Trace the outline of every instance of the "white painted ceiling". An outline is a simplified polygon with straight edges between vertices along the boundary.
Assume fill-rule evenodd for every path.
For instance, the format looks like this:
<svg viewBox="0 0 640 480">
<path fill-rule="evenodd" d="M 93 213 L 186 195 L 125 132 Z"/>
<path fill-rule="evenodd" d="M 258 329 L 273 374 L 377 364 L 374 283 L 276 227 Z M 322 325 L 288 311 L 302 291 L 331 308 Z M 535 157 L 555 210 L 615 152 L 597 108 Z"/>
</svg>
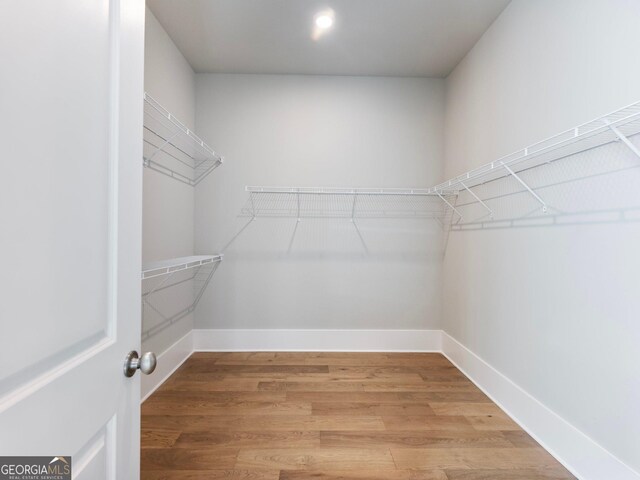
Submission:
<svg viewBox="0 0 640 480">
<path fill-rule="evenodd" d="M 147 0 L 150 8 L 196 72 L 364 75 L 420 76 L 445 77 L 473 46 L 511 0 L 175 0 Z M 329 9 L 335 11 L 335 23 L 331 30 L 315 41 L 312 37 L 315 13 Z"/>
</svg>

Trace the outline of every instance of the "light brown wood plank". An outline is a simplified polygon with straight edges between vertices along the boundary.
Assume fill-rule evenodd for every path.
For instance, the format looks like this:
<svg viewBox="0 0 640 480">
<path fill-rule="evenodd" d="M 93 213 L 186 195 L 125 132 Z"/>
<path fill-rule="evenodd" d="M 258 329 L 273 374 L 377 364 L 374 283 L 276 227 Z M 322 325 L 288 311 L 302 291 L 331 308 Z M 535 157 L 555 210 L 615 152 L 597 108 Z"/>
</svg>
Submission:
<svg viewBox="0 0 640 480">
<path fill-rule="evenodd" d="M 354 415 L 369 415 L 392 416 L 420 416 L 433 415 L 434 413 L 428 404 L 421 404 L 411 403 L 407 404 L 401 403 L 381 403 L 321 402 L 314 402 L 312 405 L 312 413 L 315 415 L 337 415 L 341 414 Z"/>
<path fill-rule="evenodd" d="M 262 373 L 266 374 L 273 373 L 286 373 L 290 374 L 299 373 L 329 373 L 328 366 L 324 365 L 228 365 L 212 364 L 207 361 L 189 361 L 184 364 L 186 374 L 187 373 L 230 374 L 241 373 Z"/>
<path fill-rule="evenodd" d="M 176 381 L 169 384 L 159 393 L 173 392 L 177 391 L 186 392 L 190 391 L 213 392 L 250 392 L 258 390 L 259 378 L 236 378 L 224 376 L 220 379 L 206 379 L 207 374 L 197 374 L 189 375 L 185 374 L 182 379 Z"/>
<path fill-rule="evenodd" d="M 311 405 L 307 402 L 278 402 L 238 401 L 220 402 L 201 400 L 186 400 L 182 403 L 179 398 L 174 401 L 166 401 L 154 399 L 143 406 L 144 415 L 172 415 L 176 416 L 187 415 L 263 415 L 267 414 L 272 415 L 311 415 Z"/>
<path fill-rule="evenodd" d="M 382 417 L 386 430 L 393 431 L 422 431 L 427 430 L 456 431 L 476 431 L 466 417 L 460 416 L 432 416 L 388 416 Z"/>
<path fill-rule="evenodd" d="M 565 468 L 559 467 L 534 468 L 518 469 L 504 469 L 500 470 L 496 469 L 452 470 L 446 470 L 448 480 L 567 480 L 576 479 Z"/>
<path fill-rule="evenodd" d="M 380 431 L 386 429 L 381 417 L 375 416 L 350 416 L 346 415 L 336 416 L 329 415 L 325 416 L 301 415 L 288 416 L 284 415 L 256 415 L 252 416 L 238 415 L 218 416 L 196 415 L 147 415 L 142 417 L 143 428 L 153 428 L 178 429 L 184 432 L 235 431 L 328 431 L 349 429 L 371 431 Z"/>
<path fill-rule="evenodd" d="M 466 383 L 470 381 L 460 372 L 456 369 L 448 369 L 446 370 L 423 370 L 420 374 L 421 378 L 425 381 L 430 382 L 461 382 Z"/>
<path fill-rule="evenodd" d="M 188 363 L 184 363 L 180 368 L 179 373 L 175 372 L 157 391 L 159 393 L 176 382 L 184 381 L 188 379 L 199 379 L 213 382 L 216 381 L 223 381 L 229 376 L 225 373 L 192 372 L 188 368 Z M 235 379 L 235 376 L 230 377 Z"/>
<path fill-rule="evenodd" d="M 345 381 L 331 382 L 303 381 L 301 378 L 296 381 L 260 381 L 257 388 L 261 391 L 311 392 L 356 392 L 360 391 L 373 393 L 382 392 L 412 392 L 416 393 L 423 392 L 447 392 L 456 391 L 460 392 L 477 391 L 471 384 L 459 381 L 428 383 L 423 381 L 401 382 L 386 381 L 382 382 L 378 380 L 364 381 Z"/>
<path fill-rule="evenodd" d="M 478 416 L 501 415 L 505 415 L 494 403 L 481 403 L 459 402 L 428 402 L 437 415 L 459 415 Z"/>
<path fill-rule="evenodd" d="M 261 391 L 281 391 L 288 392 L 292 391 L 315 392 L 322 392 L 326 391 L 333 392 L 339 392 L 364 391 L 365 387 L 364 384 L 355 382 L 333 382 L 329 383 L 323 382 L 302 382 L 304 381 L 294 382 L 267 381 L 258 383 L 258 389 Z M 416 388 L 420 385 L 416 384 Z"/>
<path fill-rule="evenodd" d="M 518 447 L 535 447 L 539 446 L 537 442 L 528 434 L 524 431 L 520 430 L 511 430 L 509 431 L 504 431 L 500 432 L 513 446 Z"/>
<path fill-rule="evenodd" d="M 317 471 L 333 469 L 342 470 L 395 470 L 395 464 L 388 449 L 317 448 L 313 449 L 295 448 L 297 449 L 241 449 L 237 456 L 236 468 L 245 469 L 255 469 L 308 470 Z"/>
<path fill-rule="evenodd" d="M 143 471 L 141 473 L 141 480 L 279 480 L 280 470 L 269 471 L 265 470 L 209 470 L 193 471 L 185 470 L 161 471 Z"/>
<path fill-rule="evenodd" d="M 374 382 L 363 384 L 363 391 L 368 392 L 423 392 L 446 391 L 467 391 L 473 388 L 469 381 L 461 381 L 457 379 L 452 379 L 452 381 L 425 381 L 421 384 L 405 383 L 388 383 Z"/>
<path fill-rule="evenodd" d="M 443 402 L 443 401 L 480 403 L 485 401 L 486 397 L 480 392 L 350 392 L 346 393 L 342 392 L 286 392 L 286 399 L 290 401 L 323 402 L 380 403 L 401 403 L 410 404 L 417 403 L 422 404 L 432 402 Z"/>
<path fill-rule="evenodd" d="M 284 402 L 288 400 L 285 392 L 251 391 L 204 391 L 196 390 L 182 391 L 166 390 L 151 396 L 143 405 L 166 402 L 167 403 L 190 401 L 217 402 L 239 402 L 246 401 L 269 402 Z"/>
<path fill-rule="evenodd" d="M 242 373 L 237 375 L 244 379 L 258 379 L 262 382 L 290 382 L 317 383 L 321 382 L 326 383 L 359 383 L 363 384 L 372 383 L 384 383 L 424 384 L 424 381 L 419 374 L 409 373 L 398 374 L 394 376 L 375 376 L 364 374 L 354 374 L 349 376 L 329 373 L 306 374 L 272 373 L 268 374 L 250 373 Z"/>
<path fill-rule="evenodd" d="M 141 448 L 141 470 L 206 470 L 229 469 L 234 468 L 238 452 L 238 449 L 223 448 L 190 449 L 174 448 Z"/>
<path fill-rule="evenodd" d="M 351 376 L 361 376 L 366 375 L 386 377 L 390 375 L 417 374 L 416 367 L 404 365 L 402 366 L 379 366 L 359 365 L 355 366 L 351 365 L 328 365 L 329 371 L 332 375 Z"/>
<path fill-rule="evenodd" d="M 324 447 L 354 447 L 359 448 L 394 447 L 399 448 L 410 447 L 466 448 L 470 447 L 477 448 L 504 448 L 513 447 L 512 443 L 499 432 L 457 431 L 436 431 L 374 432 L 360 432 L 348 431 L 320 432 L 320 445 Z"/>
<path fill-rule="evenodd" d="M 408 383 L 421 382 L 424 380 L 420 373 L 423 369 L 410 366 L 384 366 L 380 367 L 350 366 L 329 366 L 329 375 L 334 378 L 347 379 L 354 381 L 366 380 L 383 382 L 390 379 L 400 383 Z M 439 369 L 433 371 L 442 372 L 444 368 L 448 373 L 450 367 L 432 367 Z"/>
<path fill-rule="evenodd" d="M 545 467 L 557 465 L 557 461 L 541 448 L 462 448 L 458 449 L 428 448 L 413 449 L 409 448 L 402 449 L 392 448 L 391 451 L 396 465 L 402 469 L 476 469 L 511 469 Z"/>
<path fill-rule="evenodd" d="M 438 470 L 429 471 L 411 470 L 389 470 L 379 471 L 373 470 L 351 471 L 332 471 L 316 472 L 283 470 L 279 480 L 448 480 L 444 471 Z"/>
<path fill-rule="evenodd" d="M 284 431 L 280 432 L 266 431 L 256 431 L 254 432 L 192 432 L 182 433 L 176 443 L 176 447 L 183 448 L 205 448 L 209 446 L 240 447 L 265 448 L 311 448 L 320 446 L 320 432 L 315 431 Z"/>
<path fill-rule="evenodd" d="M 478 430 L 495 430 L 506 431 L 510 430 L 517 431 L 521 431 L 522 429 L 504 413 L 494 415 L 476 416 L 464 416 L 474 428 Z"/>
<path fill-rule="evenodd" d="M 172 430 L 157 428 L 153 428 L 149 429 L 141 428 L 141 443 L 146 448 L 166 448 L 171 447 L 175 444 L 181 433 L 179 430 Z"/>
</svg>

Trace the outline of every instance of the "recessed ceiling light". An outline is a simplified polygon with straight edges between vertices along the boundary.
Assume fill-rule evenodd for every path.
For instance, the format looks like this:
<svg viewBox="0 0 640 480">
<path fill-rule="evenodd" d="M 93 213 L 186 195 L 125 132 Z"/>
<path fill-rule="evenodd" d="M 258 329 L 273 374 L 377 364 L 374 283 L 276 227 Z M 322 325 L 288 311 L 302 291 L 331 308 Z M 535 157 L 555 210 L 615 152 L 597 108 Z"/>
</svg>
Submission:
<svg viewBox="0 0 640 480">
<path fill-rule="evenodd" d="M 318 15 L 315 20 L 315 23 L 317 27 L 324 29 L 330 28 L 333 24 L 333 20 L 334 19 L 327 15 L 322 14 L 324 15 Z"/>
<path fill-rule="evenodd" d="M 330 8 L 317 12 L 314 17 L 314 24 L 312 32 L 311 37 L 314 41 L 318 41 L 325 35 L 329 33 L 334 25 L 335 21 L 335 13 L 333 9 Z"/>
</svg>

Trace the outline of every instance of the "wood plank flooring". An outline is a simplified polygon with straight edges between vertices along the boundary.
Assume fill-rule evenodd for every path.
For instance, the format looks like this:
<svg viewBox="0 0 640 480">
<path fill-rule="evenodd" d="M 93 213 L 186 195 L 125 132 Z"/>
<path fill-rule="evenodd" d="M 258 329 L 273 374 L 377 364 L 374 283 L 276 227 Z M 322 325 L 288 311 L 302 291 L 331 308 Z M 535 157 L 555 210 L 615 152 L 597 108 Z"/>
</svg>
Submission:
<svg viewBox="0 0 640 480">
<path fill-rule="evenodd" d="M 143 480 L 508 480 L 565 480 L 575 478 L 569 473 L 440 354 L 368 353 L 196 353 L 156 392 L 142 405 L 142 438 L 141 467 Z"/>
</svg>

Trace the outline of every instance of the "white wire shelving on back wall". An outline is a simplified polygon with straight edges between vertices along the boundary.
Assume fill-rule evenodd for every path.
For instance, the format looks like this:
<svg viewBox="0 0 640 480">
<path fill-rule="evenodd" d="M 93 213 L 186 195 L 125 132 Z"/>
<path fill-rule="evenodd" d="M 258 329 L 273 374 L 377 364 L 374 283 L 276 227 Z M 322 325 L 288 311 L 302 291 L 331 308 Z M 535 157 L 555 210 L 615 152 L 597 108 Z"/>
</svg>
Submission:
<svg viewBox="0 0 640 480">
<path fill-rule="evenodd" d="M 294 217 L 299 220 L 303 218 L 349 218 L 353 220 L 360 218 L 442 218 L 446 213 L 441 206 L 441 202 L 451 195 L 450 190 L 437 193 L 418 188 L 383 188 L 283 187 L 248 186 L 244 189 L 249 193 L 249 201 L 243 209 L 243 214 L 254 217 Z"/>
<path fill-rule="evenodd" d="M 194 187 L 216 168 L 222 164 L 224 159 L 148 94 L 144 93 L 144 131 L 143 138 L 144 142 L 143 159 L 144 166 Z"/>
<path fill-rule="evenodd" d="M 256 217 L 273 217 L 284 216 L 301 218 L 308 216 L 355 218 L 362 217 L 386 217 L 401 216 L 423 218 L 448 219 L 458 222 L 465 217 L 461 207 L 456 205 L 456 198 L 462 193 L 469 195 L 474 203 L 482 206 L 489 216 L 493 217 L 493 209 L 472 189 L 503 178 L 511 178 L 538 203 L 543 213 L 548 211 L 547 202 L 523 178 L 522 174 L 529 170 L 551 164 L 559 160 L 615 142 L 623 142 L 640 160 L 640 149 L 628 138 L 640 133 L 640 101 L 531 145 L 511 154 L 429 188 L 401 189 L 373 188 L 319 188 L 246 186 L 249 200 L 242 213 Z"/>
</svg>

